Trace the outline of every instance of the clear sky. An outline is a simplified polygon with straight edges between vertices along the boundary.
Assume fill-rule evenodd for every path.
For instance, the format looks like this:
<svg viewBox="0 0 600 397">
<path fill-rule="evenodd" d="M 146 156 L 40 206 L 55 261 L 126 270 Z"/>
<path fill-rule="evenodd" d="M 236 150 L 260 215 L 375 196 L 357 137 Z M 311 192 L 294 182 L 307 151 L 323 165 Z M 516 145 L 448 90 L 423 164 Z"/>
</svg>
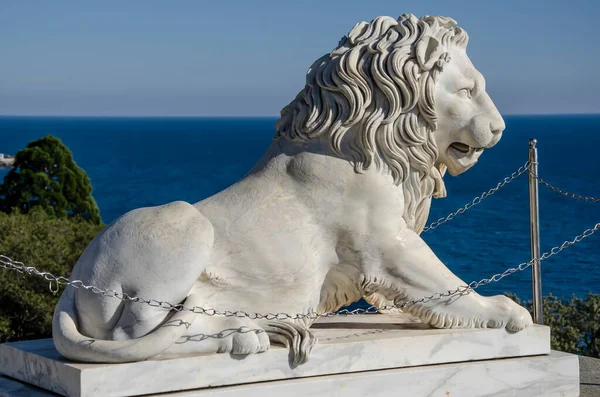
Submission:
<svg viewBox="0 0 600 397">
<path fill-rule="evenodd" d="M 300 0 L 296 1 L 228 0 L 149 0 L 55 1 L 0 0 L 0 115 L 239 116 L 275 116 L 303 87 L 306 70 L 316 58 L 331 51 L 355 23 L 382 15 L 398 16 L 404 13 L 451 16 L 470 34 L 470 42 L 467 51 L 474 64 L 486 77 L 489 92 L 502 114 L 600 113 L 600 51 L 598 23 L 600 0 L 417 0 Z"/>
</svg>

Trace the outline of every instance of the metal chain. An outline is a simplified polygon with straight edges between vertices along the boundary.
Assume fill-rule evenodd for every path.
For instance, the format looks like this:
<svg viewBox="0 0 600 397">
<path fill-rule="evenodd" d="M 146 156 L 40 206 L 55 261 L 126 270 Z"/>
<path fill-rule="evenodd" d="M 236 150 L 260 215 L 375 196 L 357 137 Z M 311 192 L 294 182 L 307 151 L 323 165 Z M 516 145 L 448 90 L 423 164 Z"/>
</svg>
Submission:
<svg viewBox="0 0 600 397">
<path fill-rule="evenodd" d="M 590 236 L 600 229 L 600 223 L 598 223 L 592 228 L 587 229 L 572 240 L 566 240 L 560 245 L 554 247 L 540 256 L 539 260 L 540 262 L 549 258 L 559 253 L 565 249 L 577 243 Z M 522 271 L 533 265 L 536 259 L 533 259 L 528 262 L 522 263 L 514 268 L 510 268 L 501 273 L 495 275 L 488 279 L 483 279 L 477 282 L 471 282 L 469 285 L 470 288 L 474 289 L 480 286 L 499 281 L 503 278 L 518 271 Z"/>
<path fill-rule="evenodd" d="M 598 198 L 583 196 L 577 193 L 573 193 L 564 191 L 557 187 L 552 185 L 536 175 L 532 174 L 532 176 L 538 180 L 542 184 L 553 191 L 559 194 L 567 197 L 572 199 L 595 203 L 600 202 L 600 198 Z"/>
<path fill-rule="evenodd" d="M 483 200 L 492 195 L 501 188 L 516 178 L 524 173 L 528 170 L 530 166 L 529 162 L 526 162 L 525 165 L 521 166 L 518 170 L 514 172 L 509 176 L 505 178 L 493 188 L 485 192 L 478 196 L 461 208 L 445 217 L 443 217 L 434 222 L 429 225 L 424 227 L 423 233 L 436 228 L 441 225 L 452 219 L 456 216 L 463 213 L 479 203 Z"/>
<path fill-rule="evenodd" d="M 460 286 L 455 289 L 437 293 L 415 300 L 407 301 L 397 305 L 385 305 L 381 307 L 371 306 L 365 309 L 361 308 L 352 310 L 344 309 L 337 312 L 320 313 L 314 312 L 299 314 L 275 313 L 250 313 L 243 311 L 221 311 L 214 309 L 207 309 L 196 306 L 189 308 L 181 304 L 173 304 L 168 302 L 142 298 L 138 296 L 131 296 L 126 293 L 119 293 L 111 289 L 102 289 L 94 286 L 86 285 L 80 280 L 71 281 L 62 276 L 55 276 L 48 272 L 40 271 L 34 267 L 27 267 L 22 262 L 14 261 L 5 255 L 0 255 L 0 268 L 11 270 L 30 275 L 40 276 L 52 284 L 70 286 L 76 288 L 82 288 L 99 295 L 114 297 L 122 300 L 148 304 L 148 305 L 176 311 L 186 311 L 213 316 L 238 317 L 246 317 L 251 319 L 286 320 L 315 319 L 321 317 L 329 317 L 370 313 L 376 313 L 383 310 L 402 309 L 415 304 L 428 302 L 450 296 L 467 294 L 484 285 L 499 281 L 505 277 L 528 268 L 534 263 L 536 259 L 522 263 L 501 273 L 496 274 L 489 278 L 471 282 L 465 286 Z M 568 240 L 541 255 L 540 261 L 547 259 L 590 236 L 600 229 L 600 223 L 597 223 L 594 227 L 586 230 L 572 240 Z"/>
</svg>

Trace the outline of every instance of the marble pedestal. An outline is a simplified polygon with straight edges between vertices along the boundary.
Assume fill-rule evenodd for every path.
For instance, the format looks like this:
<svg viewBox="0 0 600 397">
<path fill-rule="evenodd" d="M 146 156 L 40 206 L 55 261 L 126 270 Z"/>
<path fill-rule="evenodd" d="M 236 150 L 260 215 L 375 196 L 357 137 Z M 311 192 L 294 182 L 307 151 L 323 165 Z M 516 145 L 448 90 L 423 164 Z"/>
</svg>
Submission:
<svg viewBox="0 0 600 397">
<path fill-rule="evenodd" d="M 172 394 L 179 396 L 232 395 L 233 389 L 255 391 L 262 396 L 267 392 L 283 395 L 366 395 L 358 392 L 363 387 L 379 390 L 366 393 L 372 395 L 408 395 L 412 396 L 429 395 L 432 390 L 462 390 L 460 395 L 505 395 L 501 394 L 476 394 L 483 390 L 493 391 L 526 390 L 528 386 L 552 385 L 546 394 L 506 394 L 511 395 L 552 395 L 553 390 L 578 390 L 578 365 L 576 357 L 557 353 L 550 354 L 549 327 L 535 326 L 513 335 L 504 330 L 433 330 L 403 315 L 367 315 L 326 319 L 312 326 L 319 340 L 308 363 L 294 368 L 289 365 L 287 349 L 276 347 L 260 355 L 234 356 L 227 354 L 158 359 L 135 363 L 119 364 L 78 364 L 64 361 L 55 350 L 51 340 L 27 341 L 0 345 L 0 372 L 9 377 L 67 396 L 129 396 L 195 390 Z M 400 388 L 411 392 L 397 394 Z M 496 386 L 481 388 L 490 382 Z M 387 383 L 396 385 L 390 390 Z"/>
</svg>

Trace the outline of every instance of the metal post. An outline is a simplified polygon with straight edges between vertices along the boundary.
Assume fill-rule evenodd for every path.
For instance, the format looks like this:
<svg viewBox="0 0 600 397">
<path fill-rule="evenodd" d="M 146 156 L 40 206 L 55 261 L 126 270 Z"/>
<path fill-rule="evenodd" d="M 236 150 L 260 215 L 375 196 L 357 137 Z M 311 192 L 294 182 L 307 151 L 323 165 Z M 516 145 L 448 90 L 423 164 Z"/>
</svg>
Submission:
<svg viewBox="0 0 600 397">
<path fill-rule="evenodd" d="M 537 139 L 530 139 L 529 144 L 529 187 L 530 209 L 530 231 L 531 257 L 533 262 L 532 269 L 533 299 L 533 308 L 534 310 L 533 321 L 538 324 L 543 324 L 543 307 L 542 298 L 541 275 L 540 250 L 539 212 L 538 182 L 537 178 L 538 174 L 538 155 L 536 145 Z"/>
</svg>

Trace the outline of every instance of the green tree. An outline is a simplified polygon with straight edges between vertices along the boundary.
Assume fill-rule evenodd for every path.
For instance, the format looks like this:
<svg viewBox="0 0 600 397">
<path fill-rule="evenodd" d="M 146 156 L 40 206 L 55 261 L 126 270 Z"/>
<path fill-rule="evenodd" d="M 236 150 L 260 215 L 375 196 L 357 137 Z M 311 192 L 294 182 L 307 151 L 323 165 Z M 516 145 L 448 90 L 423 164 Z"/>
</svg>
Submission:
<svg viewBox="0 0 600 397">
<path fill-rule="evenodd" d="M 79 218 L 96 225 L 102 224 L 98 207 L 91 194 L 92 190 L 90 181 L 86 173 L 74 162 L 71 151 L 57 138 L 50 135 L 28 144 L 26 148 L 16 154 L 14 168 L 4 177 L 4 182 L 0 187 L 0 208 L 3 212 L 10 213 L 15 209 L 24 214 L 28 213 L 33 207 L 39 207 L 51 217 L 64 218 Z"/>
</svg>

